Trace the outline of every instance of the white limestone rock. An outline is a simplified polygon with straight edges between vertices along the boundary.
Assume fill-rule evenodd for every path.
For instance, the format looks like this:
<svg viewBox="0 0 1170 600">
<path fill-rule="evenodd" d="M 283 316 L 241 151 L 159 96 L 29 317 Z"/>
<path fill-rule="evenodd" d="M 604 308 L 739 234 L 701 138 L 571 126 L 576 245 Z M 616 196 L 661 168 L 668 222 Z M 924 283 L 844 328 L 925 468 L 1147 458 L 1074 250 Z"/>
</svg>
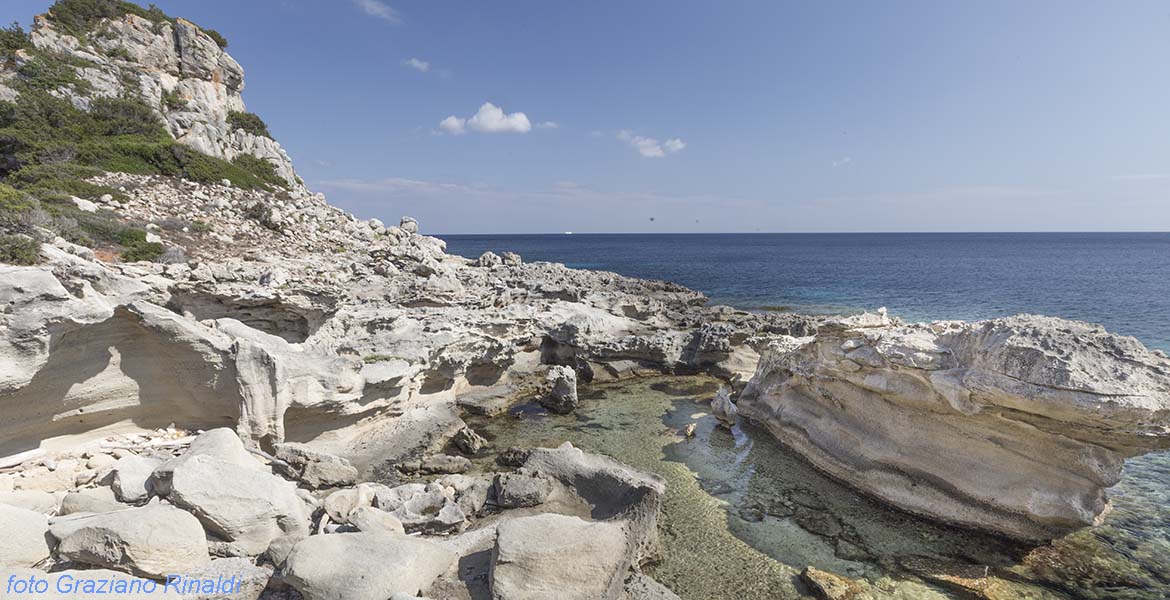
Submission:
<svg viewBox="0 0 1170 600">
<path fill-rule="evenodd" d="M 821 470 L 905 510 L 960 525 L 1028 540 L 1046 540 L 1096 523 L 1107 508 L 1106 489 L 1119 481 L 1123 459 L 1170 446 L 1170 361 L 1148 350 L 1132 338 L 1110 335 L 1098 326 L 1048 317 L 1025 315 L 973 323 L 951 322 L 903 325 L 883 315 L 865 315 L 823 326 L 816 336 L 797 340 L 765 358 L 738 403 L 739 412 L 765 425 L 781 441 L 801 453 Z"/>
<path fill-rule="evenodd" d="M 623 589 L 628 564 L 626 535 L 622 523 L 589 522 L 580 518 L 552 513 L 506 520 L 499 525 L 495 546 L 492 552 L 491 579 L 492 597 L 496 600 L 540 600 L 553 597 L 566 600 L 597 600 L 618 598 Z"/>
<path fill-rule="evenodd" d="M 45 537 L 49 530 L 48 519 L 44 514 L 0 503 L 0 558 L 0 567 L 31 567 L 50 557 L 51 548 Z"/>
<path fill-rule="evenodd" d="M 56 551 L 62 557 L 76 562 L 124 571 L 145 577 L 162 578 L 169 574 L 181 573 L 204 566 L 209 562 L 208 546 L 203 529 L 195 518 L 188 513 L 167 505 L 155 504 L 149 506 L 102 514 L 81 514 L 55 518 L 50 524 L 49 531 L 59 542 Z"/>
<path fill-rule="evenodd" d="M 455 562 L 457 555 L 452 551 L 430 541 L 378 532 L 360 532 L 313 536 L 298 543 L 289 555 L 282 571 L 283 578 L 307 600 L 384 600 L 396 593 L 415 596 L 424 591 Z"/>
</svg>

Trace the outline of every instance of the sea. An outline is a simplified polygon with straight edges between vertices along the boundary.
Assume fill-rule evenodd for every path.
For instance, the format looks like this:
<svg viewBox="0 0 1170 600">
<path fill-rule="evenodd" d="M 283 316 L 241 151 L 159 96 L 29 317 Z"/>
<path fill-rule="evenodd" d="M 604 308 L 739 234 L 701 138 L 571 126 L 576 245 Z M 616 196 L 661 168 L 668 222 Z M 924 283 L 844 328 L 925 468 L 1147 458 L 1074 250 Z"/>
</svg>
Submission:
<svg viewBox="0 0 1170 600">
<path fill-rule="evenodd" d="M 526 261 L 554 261 L 570 267 L 610 271 L 629 276 L 672 281 L 705 293 L 712 302 L 754 311 L 784 311 L 821 314 L 849 314 L 881 307 L 908 321 L 948 319 L 976 320 L 1022 313 L 1045 314 L 1102 324 L 1111 332 L 1136 337 L 1149 347 L 1170 351 L 1170 233 L 841 233 L 837 234 L 555 234 L 533 235 L 438 235 L 447 242 L 449 252 L 474 258 L 486 251 L 520 253 Z"/>
</svg>

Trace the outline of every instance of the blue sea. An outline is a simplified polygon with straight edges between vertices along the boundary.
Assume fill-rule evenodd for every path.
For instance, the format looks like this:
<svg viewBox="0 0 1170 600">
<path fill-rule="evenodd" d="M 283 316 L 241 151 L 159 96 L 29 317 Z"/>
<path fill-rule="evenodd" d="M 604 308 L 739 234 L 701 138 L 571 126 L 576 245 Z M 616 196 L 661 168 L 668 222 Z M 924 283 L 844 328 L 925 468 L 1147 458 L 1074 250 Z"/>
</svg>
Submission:
<svg viewBox="0 0 1170 600">
<path fill-rule="evenodd" d="M 553 261 L 577 268 L 607 270 L 634 277 L 664 279 L 704 292 L 715 302 L 750 310 L 780 310 L 815 313 L 849 313 L 883 306 L 906 320 L 962 319 L 971 320 L 1022 313 L 1040 313 L 1099 323 L 1116 333 L 1135 336 L 1150 347 L 1170 351 L 1170 233 L 895 233 L 887 234 L 592 234 L 554 235 L 442 235 L 450 252 L 473 258 L 488 250 L 518 252 L 527 261 Z"/>
</svg>

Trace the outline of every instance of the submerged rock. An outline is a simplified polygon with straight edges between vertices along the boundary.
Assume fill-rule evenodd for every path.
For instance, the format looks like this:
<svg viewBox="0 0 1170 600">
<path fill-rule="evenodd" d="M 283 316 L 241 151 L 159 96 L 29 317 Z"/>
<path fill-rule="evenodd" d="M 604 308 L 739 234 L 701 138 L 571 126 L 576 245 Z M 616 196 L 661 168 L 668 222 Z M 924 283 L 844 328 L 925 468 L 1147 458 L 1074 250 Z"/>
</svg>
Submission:
<svg viewBox="0 0 1170 600">
<path fill-rule="evenodd" d="M 805 582 L 816 597 L 821 600 L 873 600 L 873 597 L 862 583 L 854 580 L 809 566 L 801 574 L 801 579 Z"/>
<path fill-rule="evenodd" d="M 780 440 L 827 473 L 902 509 L 956 524 L 1028 540 L 1046 540 L 1098 522 L 1108 505 L 1105 490 L 1119 481 L 1123 459 L 1170 446 L 1170 361 L 1129 338 L 1111 335 L 1098 326 L 1048 317 L 1020 316 L 974 323 L 950 322 L 904 326 L 882 314 L 841 319 L 810 338 L 791 338 L 765 358 L 738 403 L 739 412 L 765 425 Z"/>
</svg>

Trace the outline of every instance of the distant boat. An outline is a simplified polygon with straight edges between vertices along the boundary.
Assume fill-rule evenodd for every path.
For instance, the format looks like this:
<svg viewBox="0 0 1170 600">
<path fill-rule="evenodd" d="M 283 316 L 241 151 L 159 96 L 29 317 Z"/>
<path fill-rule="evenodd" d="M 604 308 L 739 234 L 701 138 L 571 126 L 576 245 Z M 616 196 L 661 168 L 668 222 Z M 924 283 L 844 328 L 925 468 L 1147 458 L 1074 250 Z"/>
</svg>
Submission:
<svg viewBox="0 0 1170 600">
<path fill-rule="evenodd" d="M 565 230 L 564 235 L 571 235 L 574 233 L 571 231 L 566 231 Z"/>
</svg>

